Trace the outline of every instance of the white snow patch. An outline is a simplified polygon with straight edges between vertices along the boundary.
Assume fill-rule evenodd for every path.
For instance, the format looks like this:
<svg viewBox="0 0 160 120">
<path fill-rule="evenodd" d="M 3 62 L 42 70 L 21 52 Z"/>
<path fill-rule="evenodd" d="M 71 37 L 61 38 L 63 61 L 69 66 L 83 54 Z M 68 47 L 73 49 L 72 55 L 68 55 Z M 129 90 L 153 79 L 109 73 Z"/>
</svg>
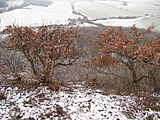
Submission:
<svg viewBox="0 0 160 120">
<path fill-rule="evenodd" d="M 68 119 L 77 120 L 115 120 L 119 119 L 120 120 L 128 120 L 127 116 L 124 113 L 125 110 L 131 106 L 129 105 L 136 105 L 135 100 L 134 102 L 135 97 L 126 96 L 110 95 L 102 95 L 99 90 L 93 90 L 85 88 L 79 85 L 74 90 L 72 93 L 69 93 L 64 91 L 58 92 L 56 93 L 50 90 L 45 87 L 40 87 L 35 90 L 29 91 L 24 91 L 17 88 L 12 88 L 8 87 L 8 88 L 1 87 L 1 92 L 8 96 L 6 100 L 1 100 L 0 103 L 0 119 L 3 120 L 10 119 L 11 117 L 22 116 L 22 119 L 31 117 L 37 120 L 41 120 L 42 116 L 45 120 L 55 119 L 56 120 L 59 118 L 56 115 L 56 105 L 60 106 L 63 110 L 65 115 Z M 160 112 L 156 112 L 149 110 L 151 111 L 141 111 L 135 112 L 135 113 L 137 117 L 136 119 L 138 120 L 143 118 L 147 115 L 151 114 L 155 114 L 160 115 Z M 144 117 L 143 113 L 147 113 Z M 47 118 L 47 114 L 49 115 Z"/>
<path fill-rule="evenodd" d="M 152 25 L 155 26 L 154 31 L 160 32 L 160 18 L 157 16 L 143 16 L 145 17 L 140 17 L 136 19 L 114 19 L 102 20 L 98 20 L 94 22 L 96 23 L 100 23 L 107 26 L 117 26 L 130 27 L 134 25 L 134 24 L 139 28 L 145 28 L 145 29 Z"/>
<path fill-rule="evenodd" d="M 68 19 L 71 18 L 71 19 L 80 17 L 81 16 L 74 15 L 72 12 L 72 10 L 70 2 L 58 1 L 54 1 L 53 4 L 49 5 L 48 7 L 44 7 L 31 5 L 26 7 L 22 9 L 18 9 L 7 12 L 0 14 L 0 30 L 3 30 L 6 26 L 11 25 L 27 26 L 38 26 L 42 25 L 59 24 L 67 24 L 69 23 Z"/>
</svg>

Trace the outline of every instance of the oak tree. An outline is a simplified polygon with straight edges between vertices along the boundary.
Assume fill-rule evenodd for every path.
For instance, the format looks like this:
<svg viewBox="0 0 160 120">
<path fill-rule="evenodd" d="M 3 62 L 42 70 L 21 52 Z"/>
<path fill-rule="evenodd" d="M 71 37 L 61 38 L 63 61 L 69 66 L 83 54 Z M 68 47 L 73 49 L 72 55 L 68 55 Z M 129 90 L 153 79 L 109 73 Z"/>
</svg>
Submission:
<svg viewBox="0 0 160 120">
<path fill-rule="evenodd" d="M 150 37 L 151 30 L 152 32 L 153 27 L 149 27 L 148 29 L 143 31 L 139 31 L 137 27 L 134 24 L 127 32 L 122 28 L 120 27 L 110 28 L 106 31 L 105 32 L 101 32 L 98 36 L 99 40 L 92 40 L 88 42 L 90 45 L 98 48 L 98 52 L 92 59 L 88 60 L 85 61 L 85 65 L 96 68 L 99 72 L 106 74 L 108 74 L 107 72 L 100 69 L 99 68 L 109 67 L 119 68 L 123 67 L 127 68 L 130 73 L 132 77 L 133 82 L 136 83 L 144 78 L 153 77 L 155 76 L 151 76 L 151 72 L 157 67 L 159 67 L 160 45 L 160 35 L 155 36 L 157 37 L 151 36 Z M 142 69 L 149 68 L 153 68 L 151 69 L 150 69 L 142 75 L 138 75 L 136 68 L 138 66 Z M 113 73 L 114 76 L 117 73 Z M 148 37 L 145 36 L 148 35 Z"/>
<path fill-rule="evenodd" d="M 67 28 L 60 26 L 50 27 L 46 26 L 42 26 L 38 28 L 34 28 L 13 26 L 9 26 L 3 31 L 6 35 L 5 41 L 3 44 L 4 47 L 11 50 L 17 51 L 22 53 L 30 64 L 34 75 L 38 76 L 42 81 L 43 82 L 49 82 L 51 79 L 53 74 L 52 74 L 55 68 L 59 66 L 65 66 L 72 65 L 78 58 L 80 54 L 79 50 L 76 47 L 76 40 L 77 34 L 74 28 Z"/>
</svg>

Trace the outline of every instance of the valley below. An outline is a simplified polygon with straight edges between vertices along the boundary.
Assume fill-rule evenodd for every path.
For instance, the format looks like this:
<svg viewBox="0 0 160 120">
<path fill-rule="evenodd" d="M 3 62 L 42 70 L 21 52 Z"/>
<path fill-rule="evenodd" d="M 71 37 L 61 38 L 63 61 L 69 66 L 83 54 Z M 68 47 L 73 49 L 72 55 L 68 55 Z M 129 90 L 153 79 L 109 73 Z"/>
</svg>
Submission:
<svg viewBox="0 0 160 120">
<path fill-rule="evenodd" d="M 135 24 L 137 27 L 145 29 L 151 25 L 155 26 L 155 27 L 154 31 L 159 32 L 160 26 L 160 5 L 159 7 L 160 2 L 159 0 L 155 1 L 155 0 L 144 1 L 140 0 L 133 1 L 129 0 L 120 1 L 120 0 L 68 0 L 51 0 L 45 1 L 41 0 L 37 0 L 34 2 L 28 2 L 24 1 L 22 5 L 23 0 L 22 0 L 18 2 L 20 3 L 15 3 L 15 9 L 13 6 L 11 10 L 4 12 L 0 14 L 0 30 L 3 30 L 6 26 L 10 25 L 29 26 L 35 26 L 60 24 L 67 25 L 92 26 L 118 26 L 129 27 Z"/>
</svg>

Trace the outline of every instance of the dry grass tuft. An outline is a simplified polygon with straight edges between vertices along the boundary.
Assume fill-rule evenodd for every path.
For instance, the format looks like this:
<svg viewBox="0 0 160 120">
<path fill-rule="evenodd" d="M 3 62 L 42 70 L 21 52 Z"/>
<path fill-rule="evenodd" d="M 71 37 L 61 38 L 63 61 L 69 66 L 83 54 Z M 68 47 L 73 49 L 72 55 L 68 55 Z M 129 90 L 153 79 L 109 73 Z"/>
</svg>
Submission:
<svg viewBox="0 0 160 120">
<path fill-rule="evenodd" d="M 63 87 L 63 83 L 59 81 L 56 80 L 54 81 L 47 86 L 49 86 L 49 90 L 50 88 L 51 90 L 56 92 L 59 91 L 60 91 L 61 87 L 62 85 Z"/>
</svg>

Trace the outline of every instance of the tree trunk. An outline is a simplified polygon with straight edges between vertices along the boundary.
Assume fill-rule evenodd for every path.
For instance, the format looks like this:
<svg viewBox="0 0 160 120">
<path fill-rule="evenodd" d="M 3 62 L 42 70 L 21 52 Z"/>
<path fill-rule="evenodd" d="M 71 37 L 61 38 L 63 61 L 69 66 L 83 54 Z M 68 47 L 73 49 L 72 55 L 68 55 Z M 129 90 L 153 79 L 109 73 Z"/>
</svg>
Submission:
<svg viewBox="0 0 160 120">
<path fill-rule="evenodd" d="M 29 61 L 31 65 L 32 70 L 35 76 L 36 74 L 37 76 L 37 72 L 34 65 L 32 61 Z"/>
<path fill-rule="evenodd" d="M 132 75 L 132 79 L 134 83 L 135 83 L 139 82 L 136 80 L 138 79 L 137 74 L 134 68 L 134 65 L 133 60 L 129 59 L 127 64 L 126 65 L 130 71 Z"/>
<path fill-rule="evenodd" d="M 130 68 L 131 73 L 132 75 L 132 79 L 134 83 L 135 83 L 139 82 L 137 80 L 137 75 L 135 70 L 133 69 L 135 68 Z"/>
<path fill-rule="evenodd" d="M 24 54 L 28 61 L 30 62 L 32 70 L 34 75 L 37 75 L 37 70 L 36 72 L 35 66 L 33 62 L 34 61 L 30 59 L 28 55 L 27 55 L 25 51 L 23 51 Z"/>
</svg>

